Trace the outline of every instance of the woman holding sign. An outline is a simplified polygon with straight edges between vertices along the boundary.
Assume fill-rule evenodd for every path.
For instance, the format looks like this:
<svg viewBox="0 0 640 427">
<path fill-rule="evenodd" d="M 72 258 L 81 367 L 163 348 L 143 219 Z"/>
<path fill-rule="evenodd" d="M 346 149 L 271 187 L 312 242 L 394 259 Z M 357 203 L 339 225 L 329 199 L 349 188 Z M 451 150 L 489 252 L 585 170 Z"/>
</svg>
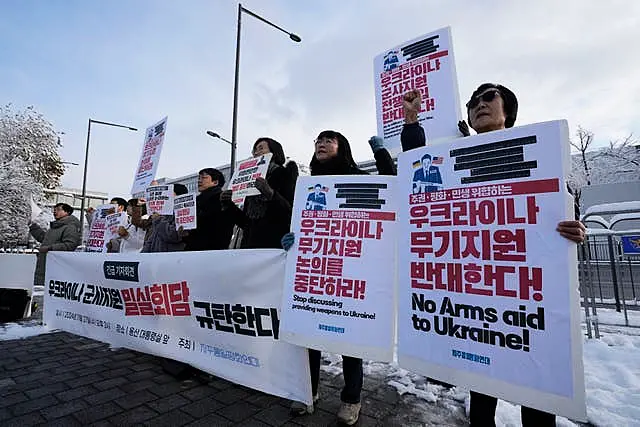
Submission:
<svg viewBox="0 0 640 427">
<path fill-rule="evenodd" d="M 368 173 L 358 168 L 352 156 L 351 149 L 347 139 L 338 132 L 328 130 L 320 133 L 315 141 L 315 151 L 310 164 L 311 176 L 334 175 L 355 175 L 366 174 Z M 357 422 L 361 406 L 360 397 L 363 384 L 363 370 L 362 359 L 342 355 L 345 386 L 340 394 L 342 403 L 337 415 L 339 421 L 347 425 L 352 425 Z M 299 402 L 294 402 L 291 409 L 294 414 L 301 415 L 314 412 L 314 405 L 318 398 L 318 389 L 321 359 L 321 351 L 309 349 L 309 357 L 313 398 L 313 404 L 308 406 Z M 292 246 L 294 238 L 293 233 L 289 233 L 281 242 L 286 251 Z"/>
<path fill-rule="evenodd" d="M 284 167 L 286 158 L 281 144 L 272 138 L 262 137 L 255 142 L 251 153 L 256 158 L 271 153 L 271 159 L 265 179 L 260 177 L 255 180 L 255 188 L 260 191 L 260 195 L 246 197 L 243 210 L 232 202 L 232 191 L 228 190 L 221 193 L 220 200 L 229 210 L 232 220 L 244 231 L 240 248 L 281 248 L 280 239 L 289 231 L 290 226 L 295 185 L 298 175 L 298 169 L 296 163 L 291 161 Z"/>
<path fill-rule="evenodd" d="M 518 102 L 514 93 L 504 86 L 490 83 L 485 83 L 476 88 L 466 106 L 470 127 L 478 133 L 484 133 L 513 127 L 517 116 Z M 411 91 L 404 96 L 404 103 L 406 123 L 401 136 L 404 151 L 425 145 L 424 131 L 418 123 L 417 117 L 421 104 L 420 91 Z M 497 398 L 472 391 L 470 395 L 470 426 L 495 426 L 495 415 L 497 404 Z M 555 426 L 555 415 L 531 408 L 521 406 L 522 425 L 535 427 Z M 579 220 L 559 222 L 556 230 L 564 237 L 576 243 L 581 243 L 585 237 L 585 227 Z M 465 122 L 459 122 L 459 128 L 465 136 L 469 135 Z"/>
</svg>

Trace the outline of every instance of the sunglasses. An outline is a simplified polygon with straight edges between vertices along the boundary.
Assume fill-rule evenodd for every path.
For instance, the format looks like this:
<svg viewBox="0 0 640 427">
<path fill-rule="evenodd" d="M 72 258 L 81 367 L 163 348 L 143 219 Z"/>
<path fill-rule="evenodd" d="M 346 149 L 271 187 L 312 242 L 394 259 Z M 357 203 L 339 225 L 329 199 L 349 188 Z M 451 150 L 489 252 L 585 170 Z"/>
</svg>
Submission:
<svg viewBox="0 0 640 427">
<path fill-rule="evenodd" d="M 467 109 L 472 109 L 478 106 L 481 100 L 487 103 L 493 101 L 496 96 L 500 94 L 499 90 L 495 89 L 497 90 L 488 91 L 479 96 L 472 98 L 466 105 Z"/>
</svg>

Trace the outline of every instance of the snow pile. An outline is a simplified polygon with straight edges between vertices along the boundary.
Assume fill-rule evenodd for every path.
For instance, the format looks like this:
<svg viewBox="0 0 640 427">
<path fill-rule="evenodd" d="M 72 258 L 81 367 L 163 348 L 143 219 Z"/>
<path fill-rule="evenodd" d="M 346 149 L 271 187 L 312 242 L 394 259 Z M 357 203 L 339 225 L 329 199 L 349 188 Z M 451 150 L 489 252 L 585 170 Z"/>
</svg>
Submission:
<svg viewBox="0 0 640 427">
<path fill-rule="evenodd" d="M 618 328 L 604 327 L 602 339 L 598 340 L 589 340 L 585 343 L 584 352 L 586 395 L 588 418 L 592 424 L 600 426 L 623 426 L 640 425 L 640 331 L 625 331 Z"/>
<path fill-rule="evenodd" d="M 22 339 L 51 332 L 53 331 L 47 327 L 41 324 L 40 321 L 25 321 L 27 322 L 13 323 L 8 323 L 0 324 L 0 341 Z"/>
</svg>

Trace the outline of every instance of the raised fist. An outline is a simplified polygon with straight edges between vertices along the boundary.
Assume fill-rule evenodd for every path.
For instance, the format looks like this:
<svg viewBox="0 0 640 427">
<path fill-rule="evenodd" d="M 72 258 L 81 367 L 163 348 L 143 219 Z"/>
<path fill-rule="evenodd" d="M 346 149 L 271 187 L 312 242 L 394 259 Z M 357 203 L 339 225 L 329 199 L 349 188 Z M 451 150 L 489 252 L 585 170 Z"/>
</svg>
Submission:
<svg viewBox="0 0 640 427">
<path fill-rule="evenodd" d="M 405 119 L 405 123 L 416 123 L 418 120 L 418 113 L 420 112 L 422 99 L 421 98 L 421 94 L 419 90 L 411 90 L 403 95 L 403 106 Z"/>
</svg>

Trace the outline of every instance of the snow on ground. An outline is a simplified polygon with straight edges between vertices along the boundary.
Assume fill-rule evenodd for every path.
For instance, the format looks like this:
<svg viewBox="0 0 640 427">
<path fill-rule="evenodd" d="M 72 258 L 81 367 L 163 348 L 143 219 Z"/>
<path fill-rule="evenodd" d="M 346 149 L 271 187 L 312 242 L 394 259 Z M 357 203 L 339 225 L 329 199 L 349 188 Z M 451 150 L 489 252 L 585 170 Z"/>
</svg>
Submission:
<svg viewBox="0 0 640 427">
<path fill-rule="evenodd" d="M 40 321 L 25 321 L 18 323 L 0 323 L 0 341 L 9 340 L 22 339 L 50 332 L 52 331 L 47 327 L 42 325 Z"/>
<path fill-rule="evenodd" d="M 598 322 L 605 325 L 625 326 L 625 318 L 624 311 L 618 312 L 614 309 L 607 309 L 597 308 L 596 310 Z M 640 327 L 640 310 L 627 309 L 627 315 L 628 321 L 630 326 Z M 585 316 L 584 307 L 581 310 L 581 321 L 584 322 Z M 588 309 L 591 316 L 591 308 Z"/>
</svg>

